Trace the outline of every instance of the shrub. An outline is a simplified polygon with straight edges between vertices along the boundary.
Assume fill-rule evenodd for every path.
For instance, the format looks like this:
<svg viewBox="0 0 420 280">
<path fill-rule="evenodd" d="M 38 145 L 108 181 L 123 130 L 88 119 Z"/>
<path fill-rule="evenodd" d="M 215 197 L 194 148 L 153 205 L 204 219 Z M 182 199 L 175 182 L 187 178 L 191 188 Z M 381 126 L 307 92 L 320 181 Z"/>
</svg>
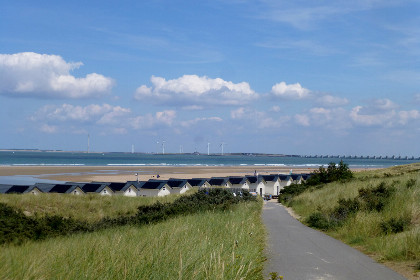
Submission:
<svg viewBox="0 0 420 280">
<path fill-rule="evenodd" d="M 348 216 L 352 214 L 357 212 L 360 208 L 360 204 L 358 200 L 356 199 L 344 199 L 340 198 L 338 202 L 339 205 L 332 211 L 331 216 L 333 218 L 339 222 L 342 222 L 348 218 Z"/>
<path fill-rule="evenodd" d="M 371 211 L 377 210 L 375 211 L 381 212 L 384 208 L 388 201 L 391 195 L 395 192 L 395 188 L 386 186 L 385 182 L 381 182 L 376 188 L 363 188 L 359 189 L 359 193 L 358 197 L 362 200 L 363 204 L 363 209 Z"/>
<path fill-rule="evenodd" d="M 406 186 L 409 190 L 410 189 L 416 184 L 416 180 L 414 179 L 410 179 L 406 182 Z"/>
<path fill-rule="evenodd" d="M 389 234 L 403 232 L 410 224 L 410 219 L 406 217 L 402 217 L 400 218 L 391 218 L 386 221 L 384 221 L 380 223 L 380 227 L 383 233 L 385 234 Z"/>
<path fill-rule="evenodd" d="M 316 228 L 324 230 L 327 230 L 336 226 L 336 225 L 329 220 L 328 216 L 324 213 L 319 212 L 315 212 L 309 216 L 306 222 L 307 222 L 310 227 Z"/>
<path fill-rule="evenodd" d="M 318 185 L 324 183 L 328 183 L 336 181 L 344 181 L 353 178 L 353 173 L 349 168 L 347 164 L 346 165 L 342 160 L 338 165 L 333 162 L 329 163 L 327 169 L 322 166 L 308 179 L 306 183 L 309 185 Z"/>
<path fill-rule="evenodd" d="M 61 235 L 65 235 L 78 232 L 90 232 L 115 226 L 132 225 L 140 225 L 158 222 L 177 215 L 184 215 L 209 210 L 224 210 L 239 202 L 256 200 L 256 198 L 245 191 L 241 197 L 235 196 L 227 190 L 223 189 L 211 189 L 209 192 L 201 191 L 189 196 L 182 196 L 171 203 L 164 203 L 157 202 L 152 205 L 142 206 L 138 207 L 137 215 L 131 216 L 122 216 L 115 218 L 105 218 L 98 222 L 94 223 L 88 223 L 58 216 L 30 217 L 25 216 L 21 210 L 17 210 L 5 204 L 0 203 L 0 244 L 9 243 L 13 243 L 20 244 L 27 240 L 39 240 Z"/>
</svg>

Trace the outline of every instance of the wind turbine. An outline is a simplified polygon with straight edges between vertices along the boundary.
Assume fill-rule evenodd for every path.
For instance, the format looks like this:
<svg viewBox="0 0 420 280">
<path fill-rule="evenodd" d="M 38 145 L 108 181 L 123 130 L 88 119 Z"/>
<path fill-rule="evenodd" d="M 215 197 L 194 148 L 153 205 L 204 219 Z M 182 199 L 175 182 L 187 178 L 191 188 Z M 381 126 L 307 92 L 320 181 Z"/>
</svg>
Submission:
<svg viewBox="0 0 420 280">
<path fill-rule="evenodd" d="M 209 156 L 210 154 L 210 142 L 208 142 L 207 145 L 207 149 L 208 151 L 207 150 Z"/>
<path fill-rule="evenodd" d="M 157 148 L 156 153 L 157 155 L 159 152 L 159 141 L 156 141 Z"/>
<path fill-rule="evenodd" d="M 163 140 L 162 143 L 162 154 L 165 154 L 165 142 L 167 141 Z"/>
<path fill-rule="evenodd" d="M 227 144 L 223 142 L 220 144 L 221 148 L 221 155 L 225 154 L 224 153 L 224 145 Z"/>
</svg>

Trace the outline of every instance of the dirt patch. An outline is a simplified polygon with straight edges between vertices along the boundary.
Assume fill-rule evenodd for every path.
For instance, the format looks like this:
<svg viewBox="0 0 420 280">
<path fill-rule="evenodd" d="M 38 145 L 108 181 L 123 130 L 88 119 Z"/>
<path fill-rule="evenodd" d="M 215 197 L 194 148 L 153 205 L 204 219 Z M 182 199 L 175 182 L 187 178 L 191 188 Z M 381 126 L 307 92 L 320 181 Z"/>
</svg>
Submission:
<svg viewBox="0 0 420 280">
<path fill-rule="evenodd" d="M 298 220 L 302 219 L 301 218 L 301 216 L 295 213 L 292 208 L 284 206 L 285 205 L 282 205 L 292 217 Z"/>
</svg>

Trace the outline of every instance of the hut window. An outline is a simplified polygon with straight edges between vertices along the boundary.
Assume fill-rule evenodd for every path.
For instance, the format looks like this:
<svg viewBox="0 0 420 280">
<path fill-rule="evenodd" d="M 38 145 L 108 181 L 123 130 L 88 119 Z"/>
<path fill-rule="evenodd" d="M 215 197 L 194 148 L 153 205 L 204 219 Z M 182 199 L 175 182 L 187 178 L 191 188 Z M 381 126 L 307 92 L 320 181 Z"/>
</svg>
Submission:
<svg viewBox="0 0 420 280">
<path fill-rule="evenodd" d="M 131 188 L 129 188 L 129 192 L 131 192 Z"/>
</svg>

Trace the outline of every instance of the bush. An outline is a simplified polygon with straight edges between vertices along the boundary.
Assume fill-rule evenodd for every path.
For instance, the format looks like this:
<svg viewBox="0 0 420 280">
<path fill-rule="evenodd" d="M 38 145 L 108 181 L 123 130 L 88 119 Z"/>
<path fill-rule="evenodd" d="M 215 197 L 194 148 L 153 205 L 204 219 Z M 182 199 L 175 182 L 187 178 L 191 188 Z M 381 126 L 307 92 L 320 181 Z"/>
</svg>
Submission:
<svg viewBox="0 0 420 280">
<path fill-rule="evenodd" d="M 310 227 L 317 228 L 323 230 L 327 230 L 336 226 L 332 223 L 331 222 L 326 214 L 319 212 L 315 212 L 309 216 L 306 222 L 307 222 Z"/>
<path fill-rule="evenodd" d="M 391 218 L 388 220 L 380 223 L 380 227 L 383 233 L 385 234 L 389 234 L 403 232 L 410 224 L 410 219 L 406 217 L 402 217 L 398 219 L 396 218 Z"/>
<path fill-rule="evenodd" d="M 115 218 L 105 218 L 98 222 L 89 224 L 90 223 L 75 220 L 58 216 L 32 217 L 25 216 L 21 210 L 17 210 L 5 204 L 0 203 L 0 244 L 11 243 L 20 244 L 25 241 L 30 240 L 39 240 L 61 235 L 65 235 L 80 232 L 90 232 L 115 226 L 132 225 L 142 225 L 161 221 L 177 215 L 184 215 L 209 210 L 223 210 L 227 209 L 232 205 L 244 201 L 252 201 L 257 199 L 244 190 L 242 197 L 235 196 L 229 191 L 225 189 L 212 189 L 207 192 L 201 191 L 189 196 L 182 196 L 171 203 L 163 204 L 157 201 L 154 205 L 139 206 L 136 215 L 132 216 L 123 216 Z"/>
<path fill-rule="evenodd" d="M 395 187 L 387 187 L 383 181 L 375 188 L 363 188 L 359 189 L 359 194 L 358 196 L 362 202 L 363 207 L 365 210 L 372 211 L 376 210 L 377 212 L 381 212 L 384 208 L 388 201 L 390 197 L 395 191 Z"/>
<path fill-rule="evenodd" d="M 357 212 L 360 208 L 360 204 L 358 200 L 356 199 L 339 199 L 338 203 L 339 205 L 332 211 L 331 216 L 333 218 L 339 222 L 342 222 L 348 218 L 348 216 L 352 214 Z"/>
<path fill-rule="evenodd" d="M 333 162 L 329 163 L 328 167 L 326 169 L 322 166 L 307 180 L 306 184 L 311 185 L 315 185 L 324 184 L 336 181 L 344 181 L 353 178 L 353 173 L 349 168 L 347 164 L 342 161 L 337 165 Z"/>
<path fill-rule="evenodd" d="M 415 179 L 411 179 L 407 181 L 406 184 L 407 189 L 411 189 L 416 183 L 416 180 Z"/>
</svg>

